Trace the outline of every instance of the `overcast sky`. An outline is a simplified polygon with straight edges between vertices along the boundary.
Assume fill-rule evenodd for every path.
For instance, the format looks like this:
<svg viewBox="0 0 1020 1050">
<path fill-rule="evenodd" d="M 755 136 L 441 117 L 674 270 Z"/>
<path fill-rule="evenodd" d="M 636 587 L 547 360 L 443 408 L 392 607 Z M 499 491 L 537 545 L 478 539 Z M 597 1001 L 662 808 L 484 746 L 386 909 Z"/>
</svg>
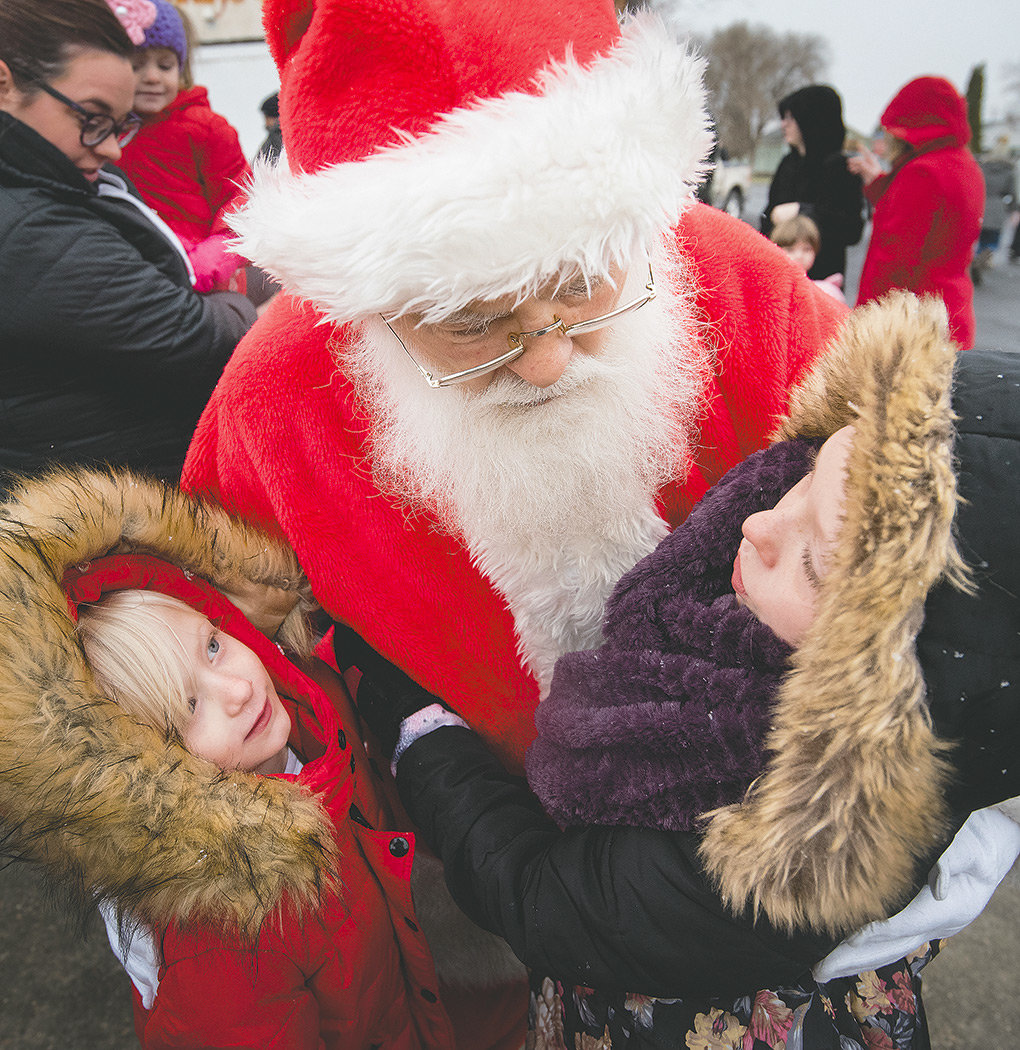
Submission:
<svg viewBox="0 0 1020 1050">
<path fill-rule="evenodd" d="M 766 25 L 779 32 L 791 31 L 816 34 L 828 41 L 830 53 L 827 81 L 843 95 L 846 123 L 866 133 L 875 126 L 886 104 L 903 84 L 919 75 L 944 75 L 963 93 L 972 67 L 983 61 L 986 65 L 984 120 L 1005 116 L 1006 102 L 1004 90 L 1010 64 L 1020 68 L 1020 3 L 1013 0 L 827 0 L 657 0 L 655 7 L 670 5 L 679 26 L 703 33 L 741 21 Z"/>
</svg>

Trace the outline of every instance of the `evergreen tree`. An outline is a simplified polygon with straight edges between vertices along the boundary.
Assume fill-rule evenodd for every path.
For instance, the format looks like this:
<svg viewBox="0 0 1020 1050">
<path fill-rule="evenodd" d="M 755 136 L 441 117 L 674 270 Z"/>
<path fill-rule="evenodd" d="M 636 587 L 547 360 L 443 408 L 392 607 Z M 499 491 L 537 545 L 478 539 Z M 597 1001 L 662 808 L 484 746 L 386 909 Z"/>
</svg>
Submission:
<svg viewBox="0 0 1020 1050">
<path fill-rule="evenodd" d="M 982 137 L 982 108 L 985 72 L 985 64 L 981 63 L 972 68 L 966 91 L 967 113 L 972 135 L 970 145 L 971 151 L 978 156 L 983 152 Z"/>
</svg>

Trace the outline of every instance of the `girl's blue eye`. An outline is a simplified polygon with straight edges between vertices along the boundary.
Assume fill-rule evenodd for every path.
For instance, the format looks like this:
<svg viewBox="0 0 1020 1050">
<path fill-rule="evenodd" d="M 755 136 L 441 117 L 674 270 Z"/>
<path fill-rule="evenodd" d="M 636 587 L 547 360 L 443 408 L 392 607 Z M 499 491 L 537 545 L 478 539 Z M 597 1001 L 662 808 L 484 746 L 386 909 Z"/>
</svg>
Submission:
<svg viewBox="0 0 1020 1050">
<path fill-rule="evenodd" d="M 213 634 L 210 638 L 207 644 L 207 652 L 210 656 L 214 656 L 219 652 L 221 647 L 217 637 Z"/>
</svg>

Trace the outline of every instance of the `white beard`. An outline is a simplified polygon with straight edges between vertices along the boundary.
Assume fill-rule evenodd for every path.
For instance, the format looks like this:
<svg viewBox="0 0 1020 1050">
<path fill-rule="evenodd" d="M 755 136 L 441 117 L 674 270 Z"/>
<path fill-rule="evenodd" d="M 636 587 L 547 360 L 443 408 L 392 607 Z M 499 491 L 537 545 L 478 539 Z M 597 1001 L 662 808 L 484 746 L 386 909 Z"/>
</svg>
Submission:
<svg viewBox="0 0 1020 1050">
<path fill-rule="evenodd" d="M 556 659 L 563 653 L 598 646 L 606 600 L 620 577 L 667 535 L 668 527 L 656 510 L 655 499 L 661 484 L 687 471 L 689 435 L 700 410 L 705 373 L 691 310 L 673 289 L 681 286 L 676 262 L 661 258 L 656 264 L 657 299 L 607 329 L 604 349 L 597 357 L 577 353 L 555 386 L 537 388 L 506 371 L 477 394 L 456 387 L 429 389 L 381 321 L 365 325 L 360 342 L 344 359 L 373 420 L 373 473 L 381 488 L 402 498 L 410 509 L 427 513 L 463 539 L 475 564 L 504 598 L 514 617 L 519 653 L 546 695 Z M 624 301 L 643 284 L 643 268 L 636 265 L 620 299 Z"/>
</svg>

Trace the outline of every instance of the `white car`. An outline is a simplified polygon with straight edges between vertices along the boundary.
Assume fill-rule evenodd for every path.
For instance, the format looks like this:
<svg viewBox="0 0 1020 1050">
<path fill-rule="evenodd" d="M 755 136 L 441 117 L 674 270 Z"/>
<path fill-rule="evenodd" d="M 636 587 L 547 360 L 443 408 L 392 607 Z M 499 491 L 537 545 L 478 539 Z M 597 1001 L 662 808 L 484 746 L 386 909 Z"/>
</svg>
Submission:
<svg viewBox="0 0 1020 1050">
<path fill-rule="evenodd" d="M 710 177 L 710 185 L 707 193 L 699 190 L 699 198 L 725 211 L 736 218 L 742 218 L 744 208 L 750 192 L 752 172 L 751 164 L 729 159 L 725 150 L 720 150 Z"/>
</svg>

